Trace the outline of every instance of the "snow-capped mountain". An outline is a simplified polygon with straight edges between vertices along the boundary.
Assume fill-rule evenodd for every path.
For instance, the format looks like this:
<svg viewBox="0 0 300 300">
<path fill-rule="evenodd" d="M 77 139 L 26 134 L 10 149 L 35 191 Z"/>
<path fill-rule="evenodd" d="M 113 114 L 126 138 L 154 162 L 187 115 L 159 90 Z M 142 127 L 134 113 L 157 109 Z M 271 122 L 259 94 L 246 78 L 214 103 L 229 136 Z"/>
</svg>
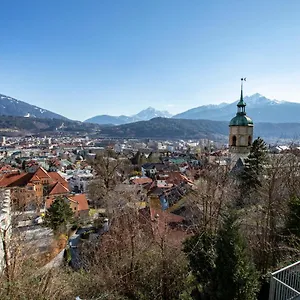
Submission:
<svg viewBox="0 0 300 300">
<path fill-rule="evenodd" d="M 272 100 L 267 98 L 260 94 L 257 93 L 253 95 L 244 97 L 244 101 L 247 103 L 246 110 L 247 114 L 252 118 L 254 122 L 271 122 L 275 123 L 296 122 L 300 122 L 300 103 L 289 102 L 287 101 Z M 231 103 L 222 103 L 218 105 L 206 105 L 197 107 L 176 115 L 172 118 L 183 119 L 204 119 L 222 121 L 229 121 L 235 114 L 237 110 L 237 104 L 238 100 Z"/>
<path fill-rule="evenodd" d="M 17 116 L 27 117 L 34 118 L 47 118 L 66 119 L 68 119 L 60 115 L 47 110 L 41 108 L 16 99 L 11 97 L 0 94 L 0 115 Z"/>
<path fill-rule="evenodd" d="M 100 124 L 106 124 L 119 125 L 140 121 L 144 121 L 149 120 L 156 117 L 160 117 L 169 118 L 172 116 L 169 112 L 165 111 L 160 111 L 153 108 L 151 107 L 146 108 L 148 109 L 143 110 L 136 114 L 131 116 L 126 116 L 122 115 L 120 116 L 100 115 L 90 118 L 84 121 L 84 122 Z"/>
<path fill-rule="evenodd" d="M 149 120 L 156 117 L 161 117 L 170 118 L 172 115 L 167 111 L 160 111 L 155 109 L 151 107 L 146 108 L 148 109 L 143 110 L 137 114 L 132 117 L 134 117 L 140 120 Z"/>
</svg>

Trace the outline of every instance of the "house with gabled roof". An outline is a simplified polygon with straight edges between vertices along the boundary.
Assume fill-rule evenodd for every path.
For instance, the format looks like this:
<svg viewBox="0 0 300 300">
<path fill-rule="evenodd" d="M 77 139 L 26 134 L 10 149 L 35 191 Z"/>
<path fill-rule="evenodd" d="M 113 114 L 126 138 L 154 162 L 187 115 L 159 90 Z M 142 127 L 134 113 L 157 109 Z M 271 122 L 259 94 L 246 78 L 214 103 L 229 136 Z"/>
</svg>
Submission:
<svg viewBox="0 0 300 300">
<path fill-rule="evenodd" d="M 48 172 L 48 174 L 52 179 L 54 182 L 58 182 L 62 184 L 63 186 L 69 190 L 69 185 L 68 181 L 64 178 L 57 172 Z"/>
<path fill-rule="evenodd" d="M 49 193 L 50 196 L 57 195 L 65 195 L 70 193 L 69 189 L 65 187 L 62 183 L 58 182 L 56 182 L 53 187 Z"/>
<path fill-rule="evenodd" d="M 15 173 L 19 173 L 19 170 L 15 168 L 10 165 L 5 165 L 1 167 L 0 170 L 0 176 L 2 175 Z"/>
<path fill-rule="evenodd" d="M 49 184 L 53 181 L 50 179 L 52 179 L 48 173 L 44 168 L 41 167 L 40 166 L 34 174 L 36 176 L 41 180 L 42 184 Z"/>
<path fill-rule="evenodd" d="M 11 188 L 12 192 L 12 201 L 18 205 L 22 207 L 35 206 L 40 206 L 44 202 L 44 198 L 48 195 L 62 195 L 69 194 L 70 192 L 67 181 L 61 176 L 55 172 L 48 172 L 40 166 L 34 173 L 30 173 L 8 174 L 4 176 L 0 177 L 0 187 L 4 187 Z"/>
<path fill-rule="evenodd" d="M 52 204 L 58 196 L 60 196 L 64 198 L 69 204 L 74 213 L 75 216 L 81 218 L 85 218 L 89 217 L 89 208 L 88 201 L 86 195 L 87 194 L 69 194 L 71 193 L 63 195 L 63 194 L 57 195 L 59 194 L 48 196 L 45 202 L 45 208 L 48 209 Z"/>
<path fill-rule="evenodd" d="M 151 221 L 152 231 L 154 238 L 158 241 L 162 241 L 162 239 L 171 247 L 177 248 L 182 246 L 182 242 L 187 238 L 193 234 L 186 225 L 183 217 L 166 211 L 162 211 L 161 209 L 153 207 L 147 207 L 138 211 L 141 216 L 140 220 L 143 222 L 147 222 Z"/>
</svg>

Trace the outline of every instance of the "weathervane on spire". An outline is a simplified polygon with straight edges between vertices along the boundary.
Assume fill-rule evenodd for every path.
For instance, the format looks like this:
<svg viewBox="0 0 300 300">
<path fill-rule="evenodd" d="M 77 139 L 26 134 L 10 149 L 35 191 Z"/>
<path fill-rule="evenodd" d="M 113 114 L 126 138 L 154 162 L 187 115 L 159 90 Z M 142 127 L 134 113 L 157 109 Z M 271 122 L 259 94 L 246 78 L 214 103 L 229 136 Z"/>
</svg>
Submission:
<svg viewBox="0 0 300 300">
<path fill-rule="evenodd" d="M 246 78 L 241 78 L 241 96 L 240 101 L 244 102 L 243 101 L 243 82 L 246 81 Z"/>
<path fill-rule="evenodd" d="M 241 90 L 243 90 L 243 82 L 246 81 L 246 78 L 241 78 Z"/>
</svg>

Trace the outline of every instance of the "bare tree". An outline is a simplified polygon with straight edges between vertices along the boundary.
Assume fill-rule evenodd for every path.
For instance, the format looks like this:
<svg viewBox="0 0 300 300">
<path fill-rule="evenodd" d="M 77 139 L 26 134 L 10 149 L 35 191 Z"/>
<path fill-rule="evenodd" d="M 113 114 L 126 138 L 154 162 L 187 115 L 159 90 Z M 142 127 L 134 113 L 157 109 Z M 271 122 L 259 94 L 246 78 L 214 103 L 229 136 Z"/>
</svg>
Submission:
<svg viewBox="0 0 300 300">
<path fill-rule="evenodd" d="M 289 154 L 273 155 L 267 167 L 266 174 L 263 178 L 261 187 L 257 188 L 255 195 L 256 199 L 250 202 L 254 203 L 243 209 L 242 213 L 245 227 L 245 232 L 251 241 L 251 246 L 257 267 L 262 273 L 266 273 L 271 268 L 276 267 L 278 263 L 285 259 L 293 250 L 285 244 L 282 235 L 283 229 L 285 222 L 285 216 L 287 213 L 287 205 L 292 195 L 300 194 L 297 189 L 300 183 L 299 170 L 299 160 L 296 156 Z"/>
<path fill-rule="evenodd" d="M 97 155 L 92 165 L 94 170 L 95 175 L 95 179 L 90 183 L 88 188 L 89 198 L 94 201 L 95 207 L 100 207 L 102 200 L 108 193 L 114 189 L 117 184 L 123 181 L 128 173 L 129 164 L 129 160 L 120 156 L 112 151 L 106 151 L 103 153 Z"/>
<path fill-rule="evenodd" d="M 111 222 L 110 230 L 100 239 L 99 243 L 94 244 L 88 243 L 83 246 L 82 252 L 85 258 L 88 271 L 91 276 L 90 281 L 82 283 L 82 292 L 85 297 L 95 297 L 105 293 L 109 299 L 178 299 L 180 294 L 183 289 L 183 280 L 187 274 L 185 258 L 179 247 L 175 248 L 169 246 L 165 239 L 164 234 L 155 239 L 155 226 L 149 216 L 140 213 L 136 208 L 127 205 L 115 211 L 114 216 Z M 91 281 L 96 288 L 92 289 L 90 287 Z"/>
<path fill-rule="evenodd" d="M 6 300 L 25 299 L 31 299 L 35 300 L 42 299 L 68 299 L 72 293 L 71 282 L 66 282 L 67 274 L 63 271 L 46 271 L 41 274 L 41 268 L 44 264 L 43 256 L 36 247 L 36 244 L 29 242 L 24 231 L 20 231 L 16 226 L 14 228 L 15 222 L 11 222 L 8 226 L 0 229 L 0 241 L 4 254 L 4 266 L 3 273 L 0 273 L 0 299 Z M 16 217 L 13 213 L 12 218 Z M 20 216 L 19 210 L 17 216 Z"/>
<path fill-rule="evenodd" d="M 195 187 L 192 192 L 191 192 L 185 196 L 186 202 L 186 207 L 192 214 L 192 224 L 198 227 L 198 231 L 204 231 L 217 232 L 219 222 L 222 210 L 235 199 L 236 189 L 233 179 L 230 175 L 226 167 L 215 165 L 208 165 L 207 168 L 202 170 L 200 177 L 197 181 Z"/>
</svg>

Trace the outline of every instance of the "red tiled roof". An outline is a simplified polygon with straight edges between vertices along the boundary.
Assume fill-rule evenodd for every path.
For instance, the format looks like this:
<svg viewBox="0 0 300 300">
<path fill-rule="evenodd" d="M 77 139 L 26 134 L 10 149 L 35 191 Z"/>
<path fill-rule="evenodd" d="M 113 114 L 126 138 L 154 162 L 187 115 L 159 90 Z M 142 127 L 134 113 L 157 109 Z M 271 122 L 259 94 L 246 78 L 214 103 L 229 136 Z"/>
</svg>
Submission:
<svg viewBox="0 0 300 300">
<path fill-rule="evenodd" d="M 57 182 L 61 183 L 64 187 L 68 189 L 69 187 L 68 181 L 65 180 L 59 173 L 55 172 L 48 172 L 48 175 L 56 182 Z"/>
<path fill-rule="evenodd" d="M 24 173 L 20 174 L 8 174 L 0 178 L 0 187 L 12 187 L 23 186 L 27 185 L 33 176 L 33 174 L 27 173 Z"/>
<path fill-rule="evenodd" d="M 36 174 L 39 178 L 43 179 L 41 178 L 50 178 L 50 177 L 47 171 L 41 167 L 39 167 L 35 173 L 35 176 Z"/>
<path fill-rule="evenodd" d="M 17 170 L 13 168 L 13 167 L 9 165 L 5 165 L 0 168 L 0 172 L 3 172 Z"/>
<path fill-rule="evenodd" d="M 78 203 L 78 211 L 89 210 L 88 202 L 86 196 L 86 194 L 77 194 L 75 195 L 69 196 L 68 199 L 70 199 L 70 200 Z"/>
<path fill-rule="evenodd" d="M 77 195 L 72 195 L 66 196 L 68 200 L 73 202 L 77 203 L 77 211 L 89 210 L 88 202 L 85 194 L 75 194 Z M 46 199 L 46 209 L 48 209 L 54 201 L 56 197 L 55 196 L 51 196 Z"/>
<path fill-rule="evenodd" d="M 184 221 L 184 219 L 182 216 L 176 215 L 175 214 L 164 211 L 157 209 L 155 209 L 151 207 L 150 210 L 150 214 L 151 220 L 155 220 L 155 218 L 158 214 L 160 221 L 167 223 L 180 223 Z"/>
<path fill-rule="evenodd" d="M 46 201 L 45 202 L 46 209 L 47 209 L 51 206 L 55 199 L 55 196 L 50 196 L 52 197 L 47 197 Z"/>
<path fill-rule="evenodd" d="M 40 181 L 41 179 L 35 174 L 34 174 L 31 179 L 30 181 Z"/>
<path fill-rule="evenodd" d="M 177 185 L 183 182 L 186 182 L 193 183 L 190 179 L 183 175 L 179 172 L 168 172 L 167 175 L 169 175 L 165 178 L 164 178 L 167 183 L 171 183 L 175 185 Z"/>
<path fill-rule="evenodd" d="M 156 187 L 156 181 L 153 181 L 149 187 L 149 191 L 150 190 Z"/>
<path fill-rule="evenodd" d="M 136 178 L 132 180 L 132 183 L 136 184 L 141 185 L 149 183 L 152 183 L 153 180 L 151 178 L 145 177 L 141 177 L 143 178 Z"/>
<path fill-rule="evenodd" d="M 156 222 L 151 222 L 152 228 L 155 238 L 159 240 L 163 237 L 166 241 L 169 246 L 174 247 L 181 247 L 184 240 L 191 235 L 185 228 L 180 226 L 184 219 L 183 217 L 164 211 L 150 207 L 143 210 L 145 211 L 140 210 L 144 218 L 147 218 L 147 215 L 149 215 L 151 221 L 155 221 Z M 169 225 L 174 224 L 174 223 L 179 225 L 175 227 Z"/>
<path fill-rule="evenodd" d="M 70 193 L 69 189 L 68 189 L 63 185 L 59 182 L 57 182 L 53 187 L 49 194 L 49 195 L 66 194 Z"/>
<path fill-rule="evenodd" d="M 24 186 L 35 181 L 41 181 L 42 178 L 49 178 L 53 179 L 54 183 L 51 193 L 58 194 L 62 194 L 69 193 L 69 185 L 67 181 L 61 176 L 56 172 L 49 172 L 49 173 L 42 168 L 41 167 L 34 173 L 23 173 L 19 174 L 13 173 L 9 174 L 5 174 L 2 176 L 0 176 L 0 187 L 11 187 Z M 56 184 L 59 183 L 59 185 Z"/>
</svg>

